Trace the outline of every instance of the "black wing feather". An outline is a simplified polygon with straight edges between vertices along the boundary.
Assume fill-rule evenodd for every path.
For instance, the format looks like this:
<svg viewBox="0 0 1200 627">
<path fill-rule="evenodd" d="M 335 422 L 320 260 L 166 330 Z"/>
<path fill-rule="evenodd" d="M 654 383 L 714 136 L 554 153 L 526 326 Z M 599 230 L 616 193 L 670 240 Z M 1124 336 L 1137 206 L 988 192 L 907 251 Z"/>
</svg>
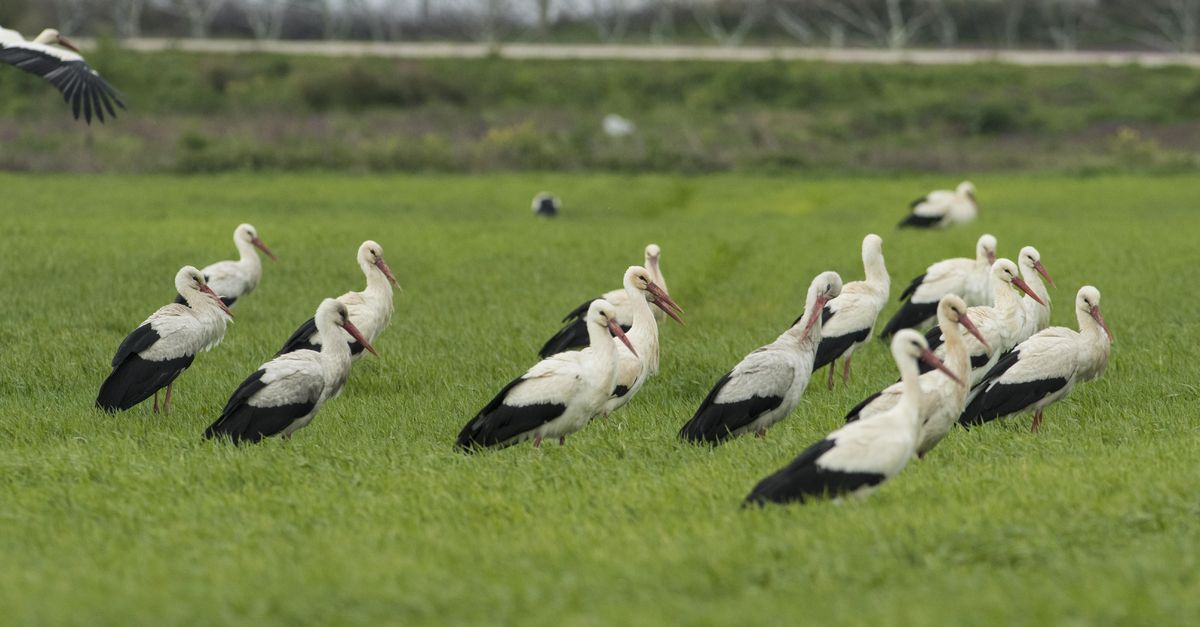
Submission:
<svg viewBox="0 0 1200 627">
<path fill-rule="evenodd" d="M 901 302 L 905 301 L 915 294 L 915 292 L 923 282 L 927 275 L 926 273 L 914 278 L 901 294 L 898 300 Z"/>
<path fill-rule="evenodd" d="M 253 373 L 234 391 L 218 419 L 204 431 L 204 437 L 209 439 L 225 437 L 238 444 L 245 442 L 256 443 L 265 438 L 279 434 L 296 420 L 310 413 L 316 405 L 316 398 L 304 402 L 270 407 L 260 407 L 250 404 L 250 399 L 259 391 L 268 385 L 261 380 L 266 372 L 263 368 Z"/>
<path fill-rule="evenodd" d="M 813 372 L 828 365 L 841 356 L 854 345 L 868 339 L 870 328 L 839 336 L 827 337 L 823 336 L 818 346 L 817 352 L 814 361 Z"/>
<path fill-rule="evenodd" d="M 860 419 L 860 412 L 869 404 L 882 395 L 882 391 L 879 391 L 870 395 L 849 410 L 845 417 L 845 422 L 848 423 L 856 421 Z"/>
<path fill-rule="evenodd" d="M 320 351 L 320 345 L 311 342 L 310 338 L 318 331 L 315 322 L 315 318 L 310 318 L 301 324 L 285 342 L 281 348 L 276 354 L 277 356 L 292 352 L 299 350 L 312 350 L 318 352 Z"/>
<path fill-rule="evenodd" d="M 715 398 L 733 376 L 731 371 L 720 378 L 692 417 L 682 428 L 679 435 L 682 439 L 695 443 L 719 444 L 732 437 L 732 432 L 749 424 L 763 414 L 780 406 L 783 401 L 782 397 L 764 397 L 756 396 L 732 403 L 716 403 Z"/>
<path fill-rule="evenodd" d="M 82 111 L 86 122 L 90 124 L 93 112 L 99 121 L 104 122 L 103 108 L 108 110 L 110 117 L 116 118 L 113 102 L 124 110 L 125 105 L 119 93 L 84 61 L 64 61 L 44 52 L 16 46 L 0 47 L 0 60 L 23 70 L 39 76 L 46 80 L 62 93 L 65 101 L 71 105 L 73 115 L 76 120 Z"/>
<path fill-rule="evenodd" d="M 516 407 L 505 405 L 504 401 L 511 390 L 517 385 L 526 379 L 522 376 L 510 382 L 499 391 L 496 396 L 467 423 L 457 437 L 456 448 L 467 452 L 473 448 L 502 447 L 516 443 L 521 435 L 529 432 L 562 415 L 566 410 L 566 405 L 549 403 Z"/>
<path fill-rule="evenodd" d="M 932 317 L 936 315 L 937 303 L 915 303 L 910 300 L 904 303 L 900 308 L 889 320 L 880 333 L 880 338 L 885 340 L 901 329 L 918 327 Z"/>
<path fill-rule="evenodd" d="M 910 214 L 898 224 L 897 228 L 903 228 L 907 227 L 916 228 L 932 228 L 941 222 L 944 217 L 938 216 L 920 216 L 916 214 Z"/>
<path fill-rule="evenodd" d="M 884 475 L 876 473 L 838 471 L 820 467 L 818 463 L 821 456 L 836 446 L 834 440 L 826 439 L 809 446 L 789 465 L 760 481 L 745 499 L 744 505 L 764 505 L 769 502 L 778 503 L 798 502 L 803 503 L 810 498 L 821 497 L 832 497 L 848 493 L 862 487 L 876 485 L 885 479 Z"/>
</svg>

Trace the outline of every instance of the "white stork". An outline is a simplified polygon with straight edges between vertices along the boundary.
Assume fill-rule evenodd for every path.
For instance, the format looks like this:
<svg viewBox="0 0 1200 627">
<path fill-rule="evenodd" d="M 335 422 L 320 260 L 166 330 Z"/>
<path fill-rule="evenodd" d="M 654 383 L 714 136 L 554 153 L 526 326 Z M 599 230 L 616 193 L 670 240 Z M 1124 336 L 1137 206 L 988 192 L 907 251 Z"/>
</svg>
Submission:
<svg viewBox="0 0 1200 627">
<path fill-rule="evenodd" d="M 974 185 L 968 181 L 963 181 L 954 191 L 946 190 L 937 190 L 913 201 L 910 205 L 911 213 L 899 224 L 898 228 L 912 227 L 917 228 L 944 228 L 952 225 L 963 224 L 973 221 L 976 217 L 978 209 Z"/>
<path fill-rule="evenodd" d="M 171 303 L 158 309 L 123 340 L 112 360 L 112 371 L 100 388 L 95 405 L 108 412 L 127 410 L 154 395 L 154 412 L 158 412 L 157 391 L 166 386 L 166 395 L 163 408 L 164 413 L 169 412 L 174 380 L 191 365 L 197 353 L 214 348 L 223 338 L 232 313 L 206 283 L 200 271 L 191 266 L 185 266 L 175 275 L 175 287 L 187 305 Z"/>
<path fill-rule="evenodd" d="M 901 472 L 916 450 L 919 428 L 919 408 L 921 389 L 918 379 L 917 361 L 921 360 L 943 371 L 951 378 L 956 378 L 930 350 L 920 334 L 912 330 L 900 330 L 892 340 L 892 354 L 900 371 L 902 391 L 895 406 L 868 419 L 852 422 L 829 434 L 822 440 L 808 447 L 790 464 L 759 482 L 745 499 L 747 505 L 763 505 L 770 502 L 777 503 L 803 502 L 816 498 L 866 497 L 881 484 Z"/>
<path fill-rule="evenodd" d="M 545 358 L 564 351 L 586 347 L 590 341 L 584 316 L 592 301 L 590 300 L 581 304 L 565 316 L 562 321 L 565 325 L 539 349 L 539 356 Z M 610 302 L 617 310 L 617 322 L 624 331 L 629 331 L 632 324 L 634 303 L 623 288 L 607 292 L 599 297 Z M 657 245 L 651 244 L 645 248 L 645 267 L 655 273 L 655 283 L 661 287 L 664 293 L 668 293 L 662 280 L 658 257 L 661 251 Z M 666 307 L 655 301 L 656 305 L 665 313 L 670 313 Z"/>
<path fill-rule="evenodd" d="M 326 401 L 337 395 L 348 379 L 351 363 L 350 349 L 346 342 L 336 341 L 345 330 L 374 355 L 375 351 L 350 320 L 347 306 L 328 297 L 318 307 L 315 316 L 318 331 L 323 337 L 320 351 L 300 350 L 277 357 L 262 365 L 234 391 L 218 419 L 203 432 L 206 438 L 227 438 L 235 443 L 258 442 L 264 438 L 279 435 L 286 438 L 310 423 Z"/>
<path fill-rule="evenodd" d="M 825 304 L 838 296 L 842 288 L 842 280 L 836 272 L 829 271 L 819 274 L 812 282 L 807 292 L 804 316 L 772 343 L 757 349 L 742 359 L 732 370 L 719 379 L 690 420 L 681 428 L 680 437 L 694 443 L 719 444 L 731 438 L 752 432 L 761 437 L 765 436 L 767 429 L 787 416 L 797 405 L 811 377 L 815 356 L 822 332 L 821 319 Z"/>
<path fill-rule="evenodd" d="M 931 371 L 920 375 L 919 380 L 921 392 L 918 410 L 920 429 L 916 450 L 917 457 L 922 457 L 942 440 L 957 421 L 966 404 L 967 386 L 942 376 L 940 372 Z M 938 327 L 946 341 L 944 364 L 959 382 L 969 380 L 970 364 L 966 345 L 958 331 L 959 324 L 986 347 L 987 343 L 978 329 L 970 319 L 966 302 L 956 295 L 947 295 L 940 301 L 937 313 Z M 904 392 L 903 382 L 892 385 L 866 398 L 848 412 L 845 419 L 847 423 L 862 419 L 869 419 L 896 406 Z"/>
<path fill-rule="evenodd" d="M 369 239 L 360 245 L 356 255 L 357 262 L 366 278 L 366 288 L 359 292 L 348 292 L 336 298 L 348 308 L 351 321 L 372 345 L 389 323 L 394 310 L 392 285 L 401 287 L 384 258 L 381 245 Z M 287 339 L 277 356 L 298 350 L 308 350 L 319 351 L 322 340 L 314 317 L 306 321 Z M 361 357 L 364 347 L 348 334 L 342 334 L 342 339 L 349 343 L 354 361 Z"/>
<path fill-rule="evenodd" d="M 234 231 L 233 240 L 239 253 L 239 261 L 226 260 L 208 265 L 202 271 L 209 284 L 227 306 L 233 307 L 238 299 L 254 290 L 261 279 L 262 265 L 255 248 L 261 250 L 273 260 L 277 260 L 275 256 L 259 238 L 255 227 L 249 224 L 241 224 Z M 182 303 L 180 298 L 175 302 Z"/>
<path fill-rule="evenodd" d="M 1016 344 L 1049 326 L 1051 313 L 1049 292 L 1044 282 L 1043 277 L 1053 288 L 1054 281 L 1042 263 L 1039 251 L 1031 246 L 1026 246 L 1021 249 L 1018 259 L 1018 264 L 1022 277 L 1032 290 L 1045 305 L 1039 304 L 1031 298 L 1022 298 L 1023 318 L 1022 328 L 1015 339 Z"/>
<path fill-rule="evenodd" d="M 861 253 L 866 277 L 866 281 L 856 281 L 845 284 L 840 294 L 826 305 L 822 312 L 821 340 L 817 350 L 813 371 L 829 365 L 827 386 L 832 389 L 837 358 L 844 358 L 842 379 L 845 384 L 849 381 L 852 355 L 858 347 L 867 342 L 873 330 L 877 317 L 887 302 L 890 291 L 890 280 L 884 261 L 882 250 L 882 240 L 878 235 L 870 234 L 863 239 Z"/>
<path fill-rule="evenodd" d="M 551 218 L 557 216 L 561 209 L 561 202 L 557 197 L 547 192 L 541 192 L 534 197 L 532 204 L 532 210 L 535 216 Z"/>
<path fill-rule="evenodd" d="M 618 367 L 611 398 L 605 405 L 603 415 L 608 415 L 630 401 L 637 393 L 647 378 L 657 373 L 659 368 L 659 344 L 657 323 L 649 305 L 649 299 L 664 308 L 658 311 L 668 311 L 670 316 L 682 324 L 681 309 L 652 278 L 652 272 L 643 267 L 631 266 L 625 273 L 623 281 L 627 302 L 631 303 L 632 323 L 627 333 L 629 342 L 636 352 L 626 350 L 622 345 L 614 345 L 618 355 Z M 613 338 L 612 342 L 618 342 L 618 338 Z"/>
<path fill-rule="evenodd" d="M 621 340 L 630 351 L 635 349 L 617 322 L 615 306 L 603 299 L 597 299 L 590 304 L 585 318 L 590 340 L 588 349 L 560 353 L 543 360 L 506 386 L 463 427 L 456 440 L 456 448 L 467 452 L 479 448 L 503 448 L 532 438 L 534 448 L 540 447 L 543 438 L 558 438 L 561 446 L 566 437 L 580 430 L 593 418 L 601 413 L 612 392 L 617 370 L 618 358 L 612 336 Z"/>
<path fill-rule="evenodd" d="M 1032 432 L 1039 431 L 1044 408 L 1068 395 L 1077 384 L 1099 377 L 1105 369 L 1111 348 L 1112 336 L 1101 313 L 1099 289 L 1085 285 L 1078 292 L 1075 303 L 1079 332 L 1063 327 L 1050 327 L 1030 337 L 1001 358 L 980 383 L 979 391 L 963 412 L 959 422 L 966 426 L 978 425 L 1001 417 L 1028 411 L 1033 412 Z"/>
<path fill-rule="evenodd" d="M 0 60 L 23 70 L 42 77 L 63 93 L 65 101 L 71 104 L 74 118 L 78 119 L 81 113 L 89 125 L 94 114 L 101 123 L 106 111 L 111 118 L 117 117 L 113 105 L 125 109 L 121 95 L 85 62 L 74 43 L 54 29 L 44 29 L 32 42 L 24 39 L 18 32 L 0 27 Z"/>
<path fill-rule="evenodd" d="M 1016 344 L 1024 321 L 1022 298 L 1012 288 L 1018 288 L 1035 301 L 1041 303 L 1040 299 L 1020 276 L 1016 264 L 1007 259 L 1000 259 L 993 264 L 991 281 L 995 306 L 975 306 L 968 309 L 969 316 L 977 327 L 985 342 L 981 342 L 973 336 L 965 336 L 971 369 L 969 384 L 973 388 L 1002 355 Z M 940 329 L 935 327 L 925 337 L 937 356 L 944 358 L 943 338 Z M 921 366 L 922 373 L 928 371 L 929 367 Z M 952 332 L 962 335 L 957 329 Z"/>
<path fill-rule="evenodd" d="M 952 294 L 960 296 L 971 306 L 991 304 L 990 268 L 996 259 L 996 237 L 984 233 L 977 242 L 975 259 L 955 258 L 944 260 L 929 266 L 923 274 L 915 278 L 902 293 L 899 300 L 904 303 L 886 324 L 880 335 L 881 339 L 885 339 L 904 327 L 920 329 L 936 314 L 937 304 L 945 295 Z"/>
</svg>

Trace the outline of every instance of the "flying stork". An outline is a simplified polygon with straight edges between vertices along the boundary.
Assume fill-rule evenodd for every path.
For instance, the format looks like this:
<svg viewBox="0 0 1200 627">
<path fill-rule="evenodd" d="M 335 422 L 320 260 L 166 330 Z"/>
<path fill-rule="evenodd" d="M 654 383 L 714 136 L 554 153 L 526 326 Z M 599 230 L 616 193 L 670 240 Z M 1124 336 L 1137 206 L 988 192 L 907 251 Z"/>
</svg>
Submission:
<svg viewBox="0 0 1200 627">
<path fill-rule="evenodd" d="M 579 305 L 562 319 L 564 326 L 542 346 L 538 356 L 545 358 L 561 352 L 586 347 L 590 341 L 584 315 L 593 301 L 589 300 Z M 629 331 L 632 324 L 634 303 L 623 288 L 610 291 L 599 297 L 608 301 L 617 308 L 617 322 L 624 331 Z M 661 250 L 655 243 L 645 247 L 645 267 L 654 274 L 654 280 L 664 293 L 668 293 L 661 272 L 659 261 Z M 667 314 L 667 308 L 655 302 L 659 309 Z M 655 316 L 658 321 L 663 319 L 659 316 Z"/>
<path fill-rule="evenodd" d="M 124 110 L 125 106 L 119 93 L 85 62 L 74 43 L 54 29 L 45 29 L 32 41 L 25 40 L 18 32 L 0 27 L 0 60 L 30 73 L 40 76 L 62 92 L 65 101 L 71 104 L 74 118 L 79 119 L 81 112 L 89 125 L 94 114 L 101 123 L 107 110 L 109 117 L 116 118 L 114 104 Z"/>
<path fill-rule="evenodd" d="M 770 503 L 804 502 L 816 498 L 865 497 L 904 468 L 916 449 L 919 430 L 919 408 L 921 389 L 918 379 L 917 361 L 921 360 L 941 370 L 958 384 L 962 384 L 929 349 L 923 337 L 914 330 L 900 330 L 892 340 L 892 353 L 901 374 L 902 391 L 895 406 L 868 419 L 852 422 L 829 434 L 822 440 L 808 447 L 790 464 L 759 482 L 745 499 L 747 505 L 763 505 Z"/>
<path fill-rule="evenodd" d="M 719 444 L 731 438 L 752 432 L 761 437 L 765 436 L 767 429 L 787 416 L 797 406 L 813 372 L 813 364 L 822 333 L 822 311 L 827 303 L 838 296 L 842 288 L 841 278 L 836 272 L 826 271 L 814 278 L 808 290 L 802 318 L 773 342 L 750 353 L 729 372 L 719 379 L 690 420 L 681 429 L 680 438 L 695 443 Z"/>
<path fill-rule="evenodd" d="M 1050 327 L 1030 337 L 1001 358 L 980 383 L 978 394 L 967 406 L 959 421 L 963 426 L 974 426 L 1002 417 L 1028 411 L 1034 414 L 1031 430 L 1035 433 L 1039 430 L 1045 408 L 1068 395 L 1077 384 L 1097 378 L 1104 372 L 1111 348 L 1112 336 L 1101 313 L 1099 289 L 1085 285 L 1078 291 L 1075 303 L 1079 332 L 1063 327 Z"/>
<path fill-rule="evenodd" d="M 683 324 L 680 315 L 682 311 L 678 306 L 654 280 L 650 271 L 643 267 L 631 266 L 625 273 L 623 281 L 626 299 L 631 305 L 632 323 L 627 335 L 630 343 L 636 352 L 627 350 L 621 345 L 615 345 L 618 356 L 617 373 L 611 397 L 605 405 L 602 415 L 606 416 L 630 401 L 637 393 L 647 378 L 657 373 L 659 368 L 659 346 L 657 322 L 648 304 L 651 299 L 674 319 Z M 612 342 L 618 342 L 618 338 L 613 338 Z"/>
<path fill-rule="evenodd" d="M 973 221 L 976 217 L 978 210 L 974 185 L 968 181 L 963 181 L 954 191 L 946 190 L 936 190 L 910 203 L 911 213 L 899 223 L 898 228 L 912 227 L 917 228 L 945 228 L 952 225 L 963 224 Z"/>
<path fill-rule="evenodd" d="M 346 305 L 328 297 L 319 306 L 314 317 L 323 340 L 320 351 L 300 350 L 277 357 L 262 365 L 241 384 L 230 397 L 220 416 L 203 434 L 207 439 L 226 438 L 235 443 L 254 442 L 277 435 L 286 438 L 310 423 L 326 401 L 336 395 L 347 381 L 351 365 L 351 353 L 347 343 L 339 340 L 342 331 L 348 333 L 375 355 L 375 351 L 350 320 Z"/>
<path fill-rule="evenodd" d="M 920 430 L 915 452 L 920 459 L 943 439 L 956 422 L 966 404 L 967 387 L 934 371 L 919 375 L 920 393 L 918 408 Z M 985 347 L 987 343 L 978 329 L 970 319 L 966 302 L 956 295 L 947 295 L 940 301 L 937 313 L 938 327 L 946 341 L 944 364 L 958 381 L 966 381 L 970 373 L 970 363 L 966 345 L 957 330 L 959 324 Z M 847 423 L 862 419 L 869 419 L 896 406 L 903 395 L 904 383 L 898 382 L 866 398 L 848 412 L 845 419 Z"/>
<path fill-rule="evenodd" d="M 175 275 L 175 287 L 187 305 L 171 303 L 158 309 L 122 341 L 112 360 L 112 371 L 101 386 L 96 401 L 97 408 L 110 412 L 127 410 L 154 395 L 154 413 L 159 411 L 157 391 L 167 387 L 163 410 L 166 414 L 170 410 L 173 381 L 194 362 L 196 353 L 214 348 L 224 337 L 227 324 L 232 318 L 228 308 L 207 284 L 201 272 L 192 266 L 185 266 Z"/>
<path fill-rule="evenodd" d="M 880 335 L 881 339 L 886 339 L 903 327 L 920 329 L 936 314 L 937 304 L 944 295 L 953 294 L 960 296 L 971 306 L 991 304 L 990 268 L 996 259 L 996 237 L 984 233 L 977 242 L 975 259 L 955 258 L 940 261 L 928 267 L 925 273 L 913 279 L 909 285 L 902 293 L 899 300 L 904 303 L 886 324 Z"/>
<path fill-rule="evenodd" d="M 581 351 L 562 352 L 543 360 L 507 385 L 463 427 L 456 440 L 456 449 L 467 452 L 482 448 L 502 448 L 532 439 L 534 448 L 539 448 L 544 438 L 558 438 L 561 446 L 566 437 L 580 430 L 593 418 L 601 413 L 612 392 L 619 358 L 612 337 L 621 340 L 630 351 L 637 353 L 616 320 L 617 309 L 605 299 L 596 299 L 590 304 L 585 318 L 590 341 L 589 347 Z"/>
<path fill-rule="evenodd" d="M 226 305 L 232 308 L 238 299 L 254 290 L 259 282 L 262 274 L 262 265 L 255 249 L 261 250 L 273 260 L 277 260 L 275 256 L 259 238 L 255 227 L 249 224 L 240 224 L 234 231 L 233 240 L 239 253 L 239 261 L 226 260 L 208 265 L 202 271 L 213 290 L 218 294 Z M 183 303 L 182 299 L 177 299 L 176 303 Z"/>
<path fill-rule="evenodd" d="M 394 310 L 392 285 L 401 287 L 384 258 L 381 245 L 374 241 L 366 240 L 358 248 L 356 260 L 366 278 L 366 288 L 359 292 L 348 292 L 338 297 L 338 301 L 346 305 L 352 322 L 372 345 L 389 323 Z M 299 326 L 295 332 L 287 339 L 276 355 L 280 355 L 299 350 L 319 351 L 322 339 L 314 318 L 310 318 Z M 342 339 L 349 343 L 354 361 L 361 357 L 364 346 L 347 334 L 343 334 Z"/>
</svg>

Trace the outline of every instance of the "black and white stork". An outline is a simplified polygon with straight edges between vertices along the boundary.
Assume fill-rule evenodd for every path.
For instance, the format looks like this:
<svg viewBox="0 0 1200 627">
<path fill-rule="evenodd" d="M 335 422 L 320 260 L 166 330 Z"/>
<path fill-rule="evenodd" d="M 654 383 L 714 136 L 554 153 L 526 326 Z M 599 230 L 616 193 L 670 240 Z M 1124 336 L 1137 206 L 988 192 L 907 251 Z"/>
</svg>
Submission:
<svg viewBox="0 0 1200 627">
<path fill-rule="evenodd" d="M 612 392 L 617 372 L 618 357 L 613 337 L 620 339 L 631 352 L 635 349 L 617 322 L 615 306 L 603 299 L 597 299 L 590 304 L 585 318 L 591 343 L 585 350 L 563 352 L 543 360 L 502 388 L 497 395 L 466 424 L 457 437 L 456 448 L 465 452 L 483 448 L 502 448 L 532 439 L 536 449 L 544 438 L 558 438 L 561 446 L 566 437 L 582 429 L 588 422 L 601 413 Z"/>
<path fill-rule="evenodd" d="M 920 374 L 919 381 L 921 392 L 918 408 L 920 429 L 916 450 L 917 456 L 922 458 L 944 438 L 957 421 L 966 403 L 967 387 L 942 375 L 938 370 Z M 967 304 L 957 295 L 946 295 L 939 304 L 937 318 L 942 336 L 946 338 L 944 365 L 960 381 L 967 381 L 970 374 L 970 362 L 966 345 L 958 331 L 959 324 L 986 347 L 986 341 L 969 317 Z M 894 407 L 903 395 L 904 385 L 898 382 L 866 398 L 847 413 L 846 422 L 870 418 Z"/>
<path fill-rule="evenodd" d="M 561 207 L 561 203 L 559 199 L 553 195 L 547 192 L 541 192 L 535 196 L 532 202 L 532 209 L 535 216 L 551 218 L 555 217 L 559 214 Z"/>
<path fill-rule="evenodd" d="M 41 77 L 50 83 L 62 93 L 65 101 L 70 103 L 75 120 L 82 114 L 89 125 L 93 116 L 103 123 L 106 110 L 110 118 L 116 118 L 114 106 L 125 108 L 121 95 L 85 62 L 74 43 L 54 29 L 45 29 L 32 41 L 25 40 L 18 32 L 0 27 L 0 61 L 4 62 Z"/>
<path fill-rule="evenodd" d="M 1111 347 L 1112 336 L 1101 313 L 1099 289 L 1085 285 L 1078 291 L 1075 303 L 1079 332 L 1063 327 L 1050 327 L 1030 337 L 1003 356 L 982 380 L 975 398 L 968 405 L 958 421 L 965 426 L 974 426 L 1009 415 L 1025 412 L 1033 412 L 1032 432 L 1039 430 L 1045 408 L 1068 395 L 1077 384 L 1097 378 L 1105 371 Z"/>
<path fill-rule="evenodd" d="M 593 300 L 589 300 L 579 305 L 562 319 L 564 326 L 541 347 L 539 356 L 545 358 L 564 351 L 586 347 L 589 343 L 589 336 L 584 316 Z M 631 301 L 625 289 L 621 288 L 607 292 L 599 297 L 610 302 L 617 310 L 617 321 L 622 329 L 628 333 L 632 324 L 635 302 Z M 650 244 L 645 249 L 645 267 L 654 274 L 655 283 L 664 294 L 668 293 L 662 278 L 659 262 L 660 250 L 656 244 Z M 665 315 L 671 313 L 666 306 L 652 300 Z M 655 317 L 661 321 L 661 317 Z"/>
<path fill-rule="evenodd" d="M 359 292 L 348 292 L 338 297 L 338 301 L 346 305 L 352 322 L 372 345 L 389 323 L 394 310 L 392 285 L 400 287 L 398 281 L 385 261 L 381 245 L 369 239 L 359 246 L 356 257 L 357 262 L 366 278 L 366 288 Z M 299 326 L 276 354 L 280 355 L 298 350 L 308 350 L 319 351 L 322 339 L 313 317 Z M 342 334 L 343 340 L 349 343 L 354 361 L 361 357 L 364 347 L 348 334 Z"/>
<path fill-rule="evenodd" d="M 154 395 L 154 412 L 159 412 L 157 391 L 165 387 L 164 413 L 169 412 L 174 380 L 191 365 L 197 353 L 213 348 L 223 339 L 228 322 L 232 319 L 230 311 L 208 285 L 200 271 L 191 266 L 185 266 L 176 273 L 175 286 L 187 305 L 171 303 L 160 308 L 124 339 L 112 359 L 112 371 L 101 386 L 96 401 L 97 408 L 110 412 L 127 410 Z"/>
<path fill-rule="evenodd" d="M 751 432 L 761 437 L 765 435 L 768 428 L 786 417 L 798 404 L 813 372 L 813 364 L 822 332 L 822 311 L 827 303 L 838 296 L 842 288 L 842 280 L 836 272 L 828 271 L 817 275 L 808 289 L 803 317 L 771 343 L 755 350 L 742 359 L 733 369 L 718 380 L 693 416 L 681 429 L 680 438 L 695 443 L 719 444 L 729 439 Z"/>
<path fill-rule="evenodd" d="M 248 294 L 255 289 L 261 278 L 262 272 L 261 262 L 255 249 L 261 250 L 273 260 L 277 259 L 259 237 L 255 228 L 249 224 L 241 224 L 234 231 L 233 240 L 239 253 L 239 260 L 235 261 L 229 260 L 217 262 L 204 267 L 202 271 L 210 286 L 221 298 L 226 305 L 232 308 L 238 299 Z M 181 298 L 175 301 L 181 303 Z"/>
<path fill-rule="evenodd" d="M 770 503 L 804 502 L 817 498 L 865 497 L 904 469 L 916 449 L 919 432 L 919 407 L 921 388 L 918 379 L 917 361 L 921 360 L 943 371 L 953 379 L 957 379 L 929 349 L 923 337 L 914 330 L 900 330 L 892 340 L 892 353 L 901 374 L 902 393 L 894 406 L 868 419 L 851 422 L 806 449 L 790 464 L 759 482 L 745 499 L 746 505 L 763 505 Z"/>
<path fill-rule="evenodd" d="M 996 259 L 996 237 L 984 233 L 977 242 L 975 259 L 955 258 L 940 261 L 928 267 L 924 274 L 914 278 L 898 299 L 904 304 L 889 320 L 880 334 L 881 339 L 886 339 L 902 328 L 922 329 L 936 313 L 937 305 L 945 295 L 952 294 L 960 296 L 971 306 L 991 304 L 990 268 Z"/>
<path fill-rule="evenodd" d="M 844 358 L 842 379 L 845 384 L 849 381 L 852 356 L 857 348 L 866 343 L 873 332 L 877 317 L 887 303 L 890 291 L 890 279 L 886 268 L 882 251 L 882 240 L 878 235 L 870 234 L 863 239 L 861 251 L 866 280 L 850 282 L 844 285 L 840 294 L 825 305 L 822 314 L 821 339 L 813 366 L 814 372 L 825 366 L 829 367 L 827 386 L 832 389 L 837 358 Z"/>
<path fill-rule="evenodd" d="M 323 338 L 320 351 L 300 350 L 279 356 L 262 365 L 241 384 L 230 397 L 220 416 L 203 434 L 207 439 L 225 438 L 237 443 L 260 441 L 264 438 L 278 435 L 287 438 L 310 423 L 326 401 L 337 395 L 348 379 L 351 363 L 350 349 L 346 342 L 337 341 L 345 330 L 374 355 L 375 351 L 350 320 L 347 307 L 334 299 L 324 299 L 314 315 L 317 327 Z"/>
<path fill-rule="evenodd" d="M 1015 339 L 1016 344 L 1049 326 L 1051 315 L 1051 302 L 1048 289 L 1042 279 L 1054 286 L 1054 281 L 1042 263 L 1039 251 L 1031 246 L 1026 246 L 1021 249 L 1017 262 L 1022 277 L 1044 305 L 1031 298 L 1022 298 L 1023 317 L 1022 328 Z"/>
<path fill-rule="evenodd" d="M 627 302 L 631 303 L 632 323 L 627 333 L 629 342 L 637 352 L 627 350 L 621 345 L 615 345 L 618 356 L 617 373 L 611 397 L 604 407 L 603 415 L 607 416 L 629 402 L 639 391 L 647 378 L 659 372 L 659 342 L 657 321 L 651 311 L 649 301 L 653 300 L 659 307 L 658 311 L 669 311 L 672 318 L 683 324 L 681 317 L 682 310 L 653 279 L 653 273 L 644 267 L 632 266 L 625 273 L 623 281 Z M 613 338 L 612 342 L 618 342 L 617 338 Z"/>
<path fill-rule="evenodd" d="M 898 228 L 912 227 L 917 228 L 945 228 L 949 226 L 968 223 L 976 218 L 978 210 L 975 187 L 970 181 L 963 181 L 954 191 L 946 190 L 936 190 L 910 203 L 910 214 L 898 224 Z"/>
</svg>

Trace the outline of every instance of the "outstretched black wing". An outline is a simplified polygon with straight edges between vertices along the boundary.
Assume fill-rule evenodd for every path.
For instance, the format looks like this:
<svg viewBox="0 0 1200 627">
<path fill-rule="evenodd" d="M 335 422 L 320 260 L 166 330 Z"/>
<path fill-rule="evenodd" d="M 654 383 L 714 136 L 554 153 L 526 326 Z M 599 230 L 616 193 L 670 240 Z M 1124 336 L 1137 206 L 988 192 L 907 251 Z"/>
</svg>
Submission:
<svg viewBox="0 0 1200 627">
<path fill-rule="evenodd" d="M 47 52 L 17 45 L 0 48 L 0 60 L 16 67 L 44 78 L 62 92 L 65 101 L 71 104 L 74 117 L 79 119 L 81 111 L 88 124 L 94 115 L 103 123 L 105 110 L 111 117 L 116 118 L 114 103 L 121 108 L 126 108 L 119 93 L 85 62 L 81 60 L 66 61 Z"/>
</svg>

